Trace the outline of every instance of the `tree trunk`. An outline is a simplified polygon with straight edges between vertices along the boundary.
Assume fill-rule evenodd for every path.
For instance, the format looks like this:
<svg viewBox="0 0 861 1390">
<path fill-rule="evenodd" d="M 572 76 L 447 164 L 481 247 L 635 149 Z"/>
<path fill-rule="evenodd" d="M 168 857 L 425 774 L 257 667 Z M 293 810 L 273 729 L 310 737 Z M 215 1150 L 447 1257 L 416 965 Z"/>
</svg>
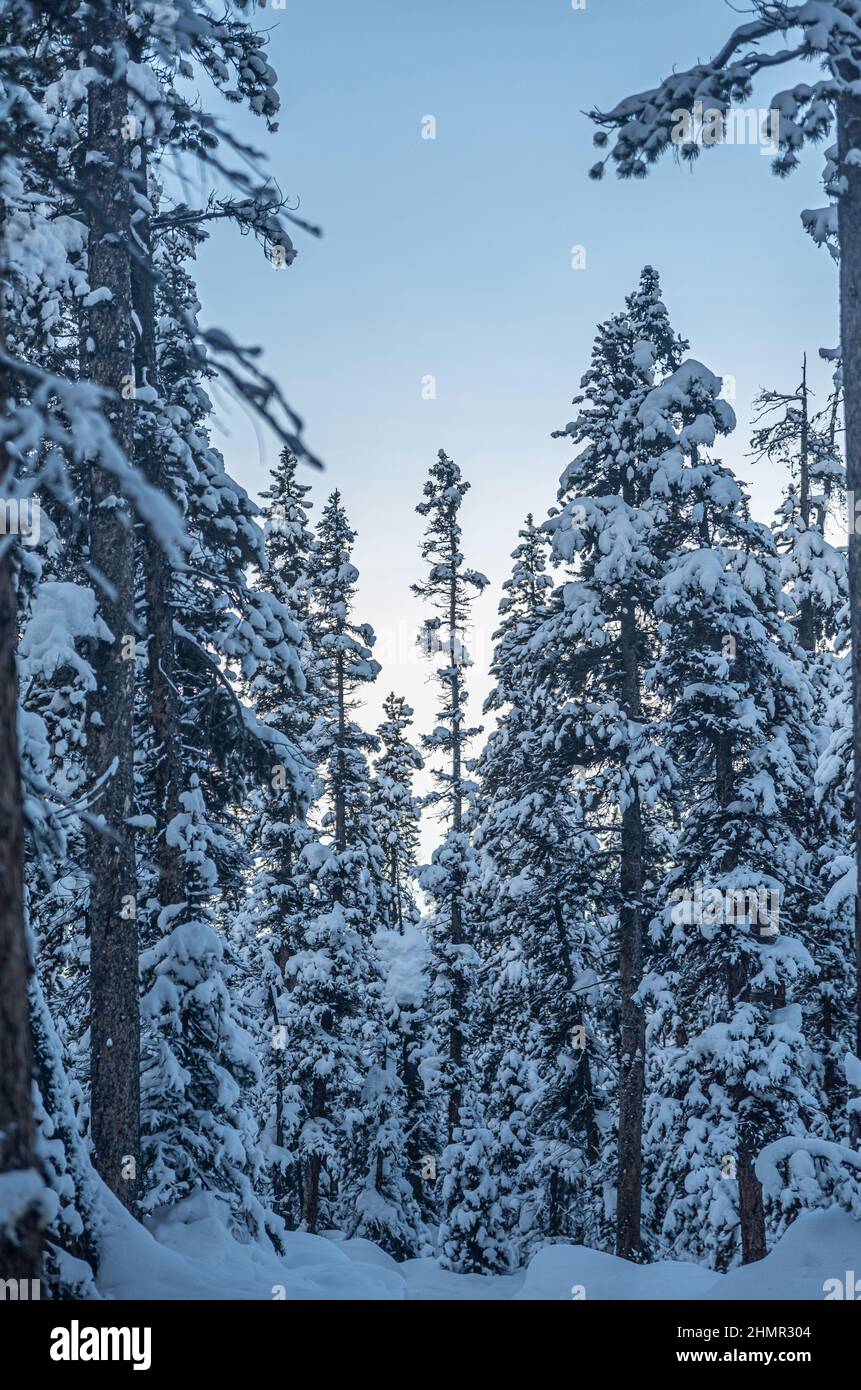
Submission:
<svg viewBox="0 0 861 1390">
<path fill-rule="evenodd" d="M 846 481 L 849 500 L 849 579 L 851 623 L 853 695 L 854 815 L 856 864 L 859 888 L 855 900 L 856 990 L 856 1055 L 861 1056 L 861 870 L 861 167 L 856 163 L 847 163 L 847 156 L 861 145 L 861 97 L 846 94 L 838 102 L 838 138 L 842 179 L 846 189 L 838 201 L 840 266 L 841 335 L 845 425 Z"/>
<path fill-rule="evenodd" d="M 738 1136 L 736 1160 L 743 1263 L 751 1263 L 763 1258 L 767 1252 L 764 1208 L 762 1187 L 755 1173 L 754 1166 L 759 1147 L 758 1130 L 753 1117 L 747 1113 L 752 1100 L 745 1087 L 734 1088 L 732 1097 L 737 1113 Z M 732 746 L 730 738 L 726 736 L 719 740 L 716 749 L 716 795 L 721 807 L 725 807 L 733 800 L 734 788 Z M 743 995 L 747 982 L 746 962 L 741 959 L 727 968 L 727 987 L 729 1008 Z M 730 872 L 737 860 L 736 851 L 731 846 L 724 855 L 723 869 Z"/>
<path fill-rule="evenodd" d="M 338 736 L 335 765 L 335 784 L 333 790 L 335 817 L 335 847 L 338 853 L 343 853 L 347 846 L 346 815 L 345 795 L 346 789 L 346 746 L 347 742 L 345 677 L 343 652 L 339 650 L 337 656 L 336 676 L 337 684 Z"/>
<path fill-rule="evenodd" d="M 403 908 L 399 860 L 397 846 L 392 846 L 390 852 L 390 882 L 393 894 L 394 912 L 394 924 L 401 935 L 404 935 Z"/>
<path fill-rule="evenodd" d="M 622 814 L 620 887 L 622 904 L 620 918 L 620 1044 L 616 1254 L 624 1258 L 637 1258 L 641 1249 L 642 1147 L 645 1042 L 645 1023 L 643 1011 L 634 998 L 642 979 L 642 901 L 644 836 L 639 798 L 634 790 L 632 800 Z M 635 613 L 632 601 L 626 601 L 621 614 L 620 648 L 624 667 L 624 708 L 628 719 L 640 719 L 641 707 Z"/>
<path fill-rule="evenodd" d="M 801 392 L 802 400 L 802 414 L 800 448 L 800 512 L 805 529 L 809 529 L 811 521 L 811 501 L 809 455 L 809 393 L 807 375 L 807 358 L 805 353 L 803 361 L 803 372 Z M 814 602 L 812 596 L 808 595 L 800 603 L 798 634 L 799 645 L 808 652 L 815 653 L 816 645 L 816 631 Z"/>
<path fill-rule="evenodd" d="M 134 634 L 134 545 L 129 512 L 116 498 L 116 481 L 94 463 L 90 472 L 90 559 L 100 583 L 100 610 L 114 641 L 95 643 L 91 659 L 97 684 L 89 702 L 87 744 L 90 778 L 101 787 L 97 808 L 103 825 L 88 829 L 89 921 L 91 961 L 91 1132 L 96 1166 L 107 1185 L 132 1210 L 135 1205 L 139 1160 L 139 1000 L 134 847 L 127 819 L 133 811 L 133 646 L 125 640 Z M 133 445 L 131 398 L 134 344 L 131 314 L 130 259 L 128 253 L 130 193 L 127 140 L 122 138 L 128 96 L 123 75 L 89 85 L 89 155 L 86 167 L 89 198 L 89 278 L 92 291 L 107 289 L 110 295 L 89 308 L 89 376 L 112 393 L 106 412 L 116 441 L 130 459 Z M 111 73 L 125 45 L 125 8 L 119 3 L 94 10 L 90 33 L 90 63 Z"/>
<path fill-rule="evenodd" d="M 318 1222 L 319 1210 L 320 1181 L 322 1170 L 322 1156 L 313 1153 L 307 1161 L 304 1180 L 302 1207 L 302 1226 L 309 1233 L 316 1234 Z M 316 1077 L 313 1086 L 311 1112 L 312 1118 L 320 1118 L 326 1113 L 326 1093 L 325 1080 Z"/>
<path fill-rule="evenodd" d="M 599 1149 L 597 1124 L 589 1054 L 584 1038 L 584 1046 L 581 1050 L 576 1075 L 576 1093 L 578 1098 L 577 1115 L 585 1140 L 585 1155 L 589 1165 L 597 1163 Z M 580 1007 L 574 991 L 575 978 L 566 937 L 562 908 L 558 895 L 554 894 L 553 901 L 554 923 L 560 946 L 563 973 L 571 1001 L 571 1010 L 568 1021 L 569 1028 L 583 1027 L 585 1035 L 584 1011 Z"/>
<path fill-rule="evenodd" d="M 764 1259 L 767 1253 L 766 1232 L 762 1188 L 754 1169 L 755 1160 L 760 1147 L 755 1123 L 748 1119 L 742 1119 L 739 1125 L 737 1168 L 742 1245 L 742 1264 L 749 1264 Z"/>
<path fill-rule="evenodd" d="M 17 633 L 17 600 L 12 567 L 12 541 L 3 535 L 0 539 L 0 1191 L 11 1173 L 35 1173 L 35 1127 L 32 1101 L 33 1057 L 28 994 L 28 957 L 23 895 L 24 847 L 20 761 L 17 732 L 18 690 L 16 663 Z M 11 1231 L 0 1233 L 0 1279 L 33 1279 L 39 1277 L 42 1248 L 41 1226 L 32 1202 L 13 1218 Z M 6 416 L 15 386 L 8 371 L 0 368 L 0 399 Z M 6 444 L 0 444 L 0 491 L 11 468 Z M 5 285 L 0 292 L 0 344 L 5 349 Z M 4 246 L 0 207 L 0 255 Z"/>
<path fill-rule="evenodd" d="M 451 686 L 452 738 L 452 829 L 457 834 L 461 833 L 463 825 L 461 706 L 462 697 L 456 662 L 455 642 L 457 619 L 457 546 L 452 533 L 449 560 L 451 574 L 449 608 L 449 659 L 452 672 Z M 455 1129 L 459 1125 L 462 1096 L 462 1077 L 464 1042 L 463 1026 L 466 1003 L 460 972 L 462 965 L 458 963 L 452 1002 L 453 1019 L 449 1042 L 452 1073 L 452 1086 L 449 1093 L 447 1121 L 448 1143 L 452 1143 Z M 456 879 L 453 888 L 451 902 L 451 944 L 455 946 L 463 943 L 462 895 L 463 885 Z"/>
</svg>

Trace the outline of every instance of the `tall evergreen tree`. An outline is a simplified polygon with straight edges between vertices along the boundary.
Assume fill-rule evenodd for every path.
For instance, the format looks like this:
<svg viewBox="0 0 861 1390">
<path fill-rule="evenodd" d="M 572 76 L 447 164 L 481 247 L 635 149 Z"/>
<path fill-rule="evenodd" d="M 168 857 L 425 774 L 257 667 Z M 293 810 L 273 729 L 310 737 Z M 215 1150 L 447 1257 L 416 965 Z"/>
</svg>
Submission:
<svg viewBox="0 0 861 1390">
<path fill-rule="evenodd" d="M 379 1027 L 382 976 L 372 941 L 380 916 L 385 859 L 372 825 L 367 754 L 374 742 L 352 718 L 356 690 L 376 678 L 380 666 L 372 659 L 373 630 L 353 618 L 358 572 L 350 559 L 355 537 L 337 490 L 323 509 L 316 536 L 311 591 L 311 628 L 321 686 L 320 711 L 310 734 L 326 791 L 320 841 L 303 847 L 299 863 L 309 876 L 308 890 L 312 901 L 297 948 L 285 963 L 287 989 L 280 1005 L 285 1021 L 290 1066 L 297 1091 L 297 1150 L 303 1170 L 302 1225 L 311 1232 L 317 1229 L 324 1199 L 327 1218 L 336 1219 L 336 1203 L 348 1210 L 364 1180 L 353 1153 L 352 1168 L 346 1162 L 355 1127 L 362 1125 L 362 1095 L 371 1056 L 384 1046 Z"/>
<path fill-rule="evenodd" d="M 753 18 L 733 30 L 712 60 L 676 71 L 657 87 L 620 101 L 611 111 L 590 113 L 599 126 L 594 142 L 605 148 L 613 131 L 616 139 L 610 152 L 619 177 L 645 178 L 652 164 L 674 146 L 689 161 L 698 157 L 703 141 L 691 137 L 694 101 L 701 103 L 700 109 L 718 113 L 720 130 L 732 106 L 748 102 L 758 75 L 803 57 L 819 65 L 820 79 L 776 93 L 770 104 L 767 136 L 774 150 L 773 170 L 782 177 L 798 168 L 803 147 L 835 135 L 827 149 L 823 181 L 830 204 L 801 214 L 807 231 L 839 259 L 842 373 L 845 402 L 847 488 L 851 499 L 861 496 L 861 142 L 861 100 L 856 87 L 861 64 L 861 0 L 825 0 L 817 5 L 791 5 L 753 0 Z M 856 871 L 855 938 L 856 961 L 861 962 L 861 630 L 861 538 L 853 505 L 850 509 L 848 566 L 853 688 L 853 792 Z M 856 1050 L 861 1055 L 861 967 L 856 984 Z M 608 155 L 590 170 L 594 178 L 602 177 Z"/>
<path fill-rule="evenodd" d="M 810 906 L 805 942 L 817 965 L 806 1002 L 806 1032 L 824 1055 L 826 1104 L 832 1126 L 844 1133 L 847 1119 L 844 1056 L 855 1044 L 852 1015 L 857 972 L 846 968 L 853 955 L 854 921 L 850 902 L 839 887 L 845 880 L 847 810 L 844 782 L 847 773 L 844 713 L 852 695 L 846 651 L 848 615 L 847 554 L 829 540 L 828 524 L 845 504 L 845 476 L 837 440 L 841 394 L 838 382 L 824 410 L 814 413 L 805 357 L 800 384 L 794 392 L 763 391 L 757 399 L 758 414 L 752 441 L 754 454 L 786 467 L 790 477 L 773 529 L 782 561 L 782 582 L 796 612 L 790 614 L 812 686 L 821 775 L 810 781 L 807 843 L 817 862 L 819 883 Z"/>
<path fill-rule="evenodd" d="M 417 512 L 428 520 L 420 554 L 428 566 L 427 578 L 411 588 L 436 611 L 425 619 L 421 642 L 428 657 L 442 657 L 434 676 L 439 688 L 440 706 L 434 731 L 422 739 L 425 750 L 445 760 L 432 768 L 435 787 L 424 804 L 440 808 L 447 833 L 421 883 L 434 897 L 436 908 L 430 929 L 435 961 L 434 993 L 438 1024 L 446 1037 L 441 1083 L 446 1102 L 448 1141 L 456 1128 L 465 1072 L 464 1037 L 467 1024 L 469 961 L 473 957 L 466 915 L 466 890 L 471 871 L 471 850 L 465 825 L 466 779 L 465 757 L 468 743 L 480 730 L 466 726 L 467 695 L 463 671 L 471 663 L 465 643 L 471 602 L 489 583 L 484 575 L 466 566 L 461 549 L 460 507 L 470 486 L 462 477 L 459 467 L 440 449 L 436 463 L 432 465 Z"/>
<path fill-rule="evenodd" d="M 480 1077 L 488 1102 L 487 1121 L 497 1134 L 503 1205 L 511 1238 L 530 1247 L 540 1238 L 567 1236 L 583 1243 L 601 1243 L 603 1195 L 600 1181 L 595 1072 L 604 1070 L 604 1041 L 595 1025 L 587 1028 L 586 1015 L 601 946 L 597 917 L 586 908 L 593 858 L 578 820 L 575 790 L 567 763 L 546 741 L 548 722 L 540 672 L 543 668 L 541 629 L 549 614 L 553 582 L 545 567 L 549 537 L 528 517 L 513 555 L 512 576 L 504 582 L 492 667 L 497 682 L 484 708 L 499 711 L 499 721 L 477 763 L 480 786 L 475 843 L 480 867 L 475 898 L 479 917 L 479 949 L 484 959 L 476 1045 Z"/>
<path fill-rule="evenodd" d="M 700 459 L 682 480 L 690 540 L 676 547 L 661 581 L 657 605 L 663 639 L 654 685 L 666 705 L 664 737 L 686 797 L 672 868 L 666 877 L 652 937 L 665 945 L 664 970 L 646 986 L 657 998 L 651 1030 L 656 1075 L 648 1133 L 658 1171 L 657 1214 L 674 1252 L 704 1255 L 722 1269 L 739 1256 L 748 1263 L 766 1254 L 767 1214 L 754 1162 L 761 1147 L 785 1130 L 804 1133 L 823 1124 L 819 1067 L 807 1041 L 800 1001 L 816 966 L 804 943 L 809 905 L 810 858 L 805 842 L 815 750 L 811 729 L 812 695 L 791 627 L 782 616 L 781 568 L 770 532 L 750 521 L 745 497 L 728 471 Z"/>
<path fill-rule="evenodd" d="M 424 766 L 418 750 L 409 742 L 406 733 L 413 721 L 413 711 L 403 698 L 390 693 L 384 704 L 385 719 L 377 730 L 381 751 L 375 763 L 372 787 L 372 807 L 376 833 L 386 856 L 389 896 L 387 905 L 390 926 L 403 934 L 405 923 L 416 923 L 418 913 L 411 882 L 415 871 L 418 839 L 418 824 L 421 812 L 412 788 L 415 773 Z"/>
<path fill-rule="evenodd" d="M 601 829 L 619 866 L 608 874 L 606 906 L 618 917 L 619 1047 L 616 1253 L 634 1259 L 641 1254 L 642 1142 L 645 1026 L 640 997 L 646 886 L 662 851 L 659 806 L 672 782 L 655 734 L 658 712 L 643 679 L 656 658 L 655 585 L 668 541 L 666 498 L 678 461 L 668 448 L 677 439 L 653 393 L 670 377 L 676 389 L 703 369 L 688 362 L 684 378 L 676 377 L 686 345 L 672 330 L 654 269 L 647 267 L 624 309 L 599 327 L 589 369 L 583 378 L 580 415 L 559 434 L 584 447 L 562 476 L 559 493 L 561 508 L 548 524 L 558 561 L 573 565 L 570 581 L 557 589 L 553 611 L 538 635 L 549 679 L 554 683 L 552 740 L 567 756 L 569 769 L 584 768 L 587 821 Z M 730 409 L 699 414 L 686 425 L 682 443 L 688 447 L 735 422 Z"/>
<path fill-rule="evenodd" d="M 423 739 L 424 748 L 446 760 L 433 768 L 435 786 L 425 803 L 439 808 L 448 831 L 419 880 L 435 904 L 428 926 L 432 950 L 432 999 L 440 1050 L 438 1084 L 445 1114 L 446 1147 L 443 1154 L 441 1252 L 447 1267 L 469 1271 L 505 1268 L 510 1256 L 498 1238 L 500 1213 L 490 1151 L 492 1137 L 484 1122 L 481 1099 L 469 1064 L 475 967 L 478 960 L 470 911 L 470 885 L 476 869 L 468 819 L 467 745 L 480 729 L 466 727 L 467 695 L 463 672 L 470 663 L 466 640 L 471 601 L 487 587 L 487 577 L 465 565 L 459 513 L 469 485 L 462 477 L 459 467 L 440 449 L 416 511 L 428 520 L 421 554 L 428 566 L 427 579 L 412 586 L 415 594 L 430 603 L 435 612 L 425 620 L 421 641 L 426 654 L 442 658 L 434 675 L 441 694 L 435 730 Z"/>
<path fill-rule="evenodd" d="M 266 1231 L 266 1215 L 255 1194 L 261 1163 L 251 1108 L 242 1096 L 257 1080 L 258 1065 L 249 1038 L 234 1017 L 229 966 L 210 904 L 217 885 L 218 832 L 208 823 L 202 791 L 192 773 L 189 790 L 181 794 L 179 814 L 173 818 L 169 832 L 182 858 L 185 901 L 161 912 L 160 935 L 140 961 L 146 989 L 143 1002 L 144 1016 L 152 1020 L 144 1053 L 142 1125 L 147 1166 L 146 1211 L 155 1212 L 184 1198 L 207 1191 L 226 1199 L 236 1227 L 242 1234 L 260 1238 Z"/>
<path fill-rule="evenodd" d="M 285 995 L 284 969 L 291 954 L 301 946 L 304 921 L 313 909 L 311 878 L 301 853 L 319 842 L 319 830 L 309 820 L 310 803 L 321 791 L 317 777 L 308 789 L 309 807 L 297 803 L 295 782 L 284 765 L 274 764 L 269 781 L 255 791 L 246 828 L 254 850 L 254 873 L 244 914 L 247 933 L 258 938 L 265 963 L 264 977 L 252 982 L 253 1009 L 269 1022 L 258 1030 L 263 1044 L 263 1123 L 275 1207 L 292 1228 L 299 1224 L 301 1210 L 302 1172 L 294 1149 L 296 1088 L 288 1067 L 285 1023 L 279 1002 Z M 296 645 L 303 676 L 299 686 L 277 661 L 262 662 L 249 686 L 249 700 L 261 716 L 313 762 L 314 752 L 310 737 L 321 689 L 310 632 L 310 594 L 315 540 L 308 516 L 310 486 L 299 481 L 297 458 L 285 447 L 263 497 L 265 505 L 266 584 L 296 623 Z"/>
</svg>

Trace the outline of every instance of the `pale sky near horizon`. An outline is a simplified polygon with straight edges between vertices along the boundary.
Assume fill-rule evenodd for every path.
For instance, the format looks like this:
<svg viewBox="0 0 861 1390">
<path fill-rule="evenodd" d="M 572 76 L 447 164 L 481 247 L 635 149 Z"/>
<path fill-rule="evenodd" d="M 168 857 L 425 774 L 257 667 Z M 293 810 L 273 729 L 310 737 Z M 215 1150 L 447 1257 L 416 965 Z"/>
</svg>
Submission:
<svg viewBox="0 0 861 1390">
<path fill-rule="evenodd" d="M 691 354 L 733 382 L 739 428 L 721 454 L 751 486 L 755 516 L 769 520 L 785 479 L 748 461 L 750 404 L 761 385 L 793 389 L 806 350 L 818 399 L 824 405 L 831 375 L 816 353 L 838 341 L 835 264 L 802 233 L 800 210 L 822 204 L 819 151 L 791 179 L 777 180 L 759 147 L 741 145 L 703 152 L 694 172 L 665 158 L 644 183 L 590 182 L 586 172 L 595 159 L 587 111 L 653 85 L 673 68 L 710 56 L 741 17 L 722 0 L 586 0 L 585 10 L 560 0 L 288 0 L 285 7 L 260 10 L 256 23 L 271 33 L 270 60 L 279 73 L 283 112 L 277 135 L 241 115 L 237 126 L 265 152 L 280 187 L 300 200 L 300 213 L 325 229 L 320 242 L 296 232 L 297 259 L 289 270 L 276 271 L 251 244 L 220 227 L 200 254 L 197 274 L 205 324 L 226 327 L 242 342 L 262 344 L 265 364 L 305 418 L 308 442 L 326 462 L 326 474 L 310 477 L 317 507 L 337 485 L 359 536 L 354 559 L 361 574 L 358 618 L 375 626 L 383 671 L 366 713 L 371 727 L 390 688 L 407 696 L 425 733 L 432 725 L 435 695 L 413 643 L 424 610 L 408 588 L 422 573 L 418 549 L 424 522 L 413 510 L 439 447 L 455 458 L 473 486 L 462 513 L 466 559 L 492 580 L 476 611 L 472 712 L 478 722 L 500 589 L 524 514 L 546 515 L 571 449 L 549 435 L 568 421 L 597 323 L 621 307 L 645 263 L 657 267 L 674 327 L 691 340 Z M 265 487 L 278 444 L 258 433 L 239 409 L 221 415 L 215 439 L 233 473 L 255 497 Z M 753 104 L 766 109 L 773 91 L 797 79 L 776 69 L 757 88 Z M 585 247 L 586 269 L 572 269 L 574 246 Z M 426 117 L 435 118 L 436 139 L 421 138 Z M 425 400 L 422 381 L 433 376 L 437 397 Z"/>
</svg>

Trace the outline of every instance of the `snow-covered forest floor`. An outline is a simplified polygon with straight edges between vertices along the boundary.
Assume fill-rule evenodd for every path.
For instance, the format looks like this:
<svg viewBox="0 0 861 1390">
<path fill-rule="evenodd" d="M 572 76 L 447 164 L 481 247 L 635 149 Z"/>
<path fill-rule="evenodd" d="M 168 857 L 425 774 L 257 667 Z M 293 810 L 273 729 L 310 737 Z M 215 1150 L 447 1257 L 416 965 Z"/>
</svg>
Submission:
<svg viewBox="0 0 861 1390">
<path fill-rule="evenodd" d="M 443 1269 L 432 1257 L 398 1262 L 367 1240 L 292 1232 L 286 1237 L 287 1253 L 279 1257 L 257 1246 L 239 1244 L 227 1228 L 217 1200 L 200 1194 L 176 1206 L 168 1217 L 145 1230 L 114 1201 L 105 1217 L 104 1256 L 97 1283 L 98 1297 L 128 1300 L 405 1300 L 823 1300 L 827 1281 L 861 1266 L 861 1236 L 856 1219 L 839 1210 L 808 1213 L 799 1218 L 763 1261 L 722 1275 L 690 1262 L 662 1262 L 640 1266 L 599 1251 L 563 1243 L 546 1246 L 522 1269 L 506 1275 L 459 1274 Z"/>
</svg>

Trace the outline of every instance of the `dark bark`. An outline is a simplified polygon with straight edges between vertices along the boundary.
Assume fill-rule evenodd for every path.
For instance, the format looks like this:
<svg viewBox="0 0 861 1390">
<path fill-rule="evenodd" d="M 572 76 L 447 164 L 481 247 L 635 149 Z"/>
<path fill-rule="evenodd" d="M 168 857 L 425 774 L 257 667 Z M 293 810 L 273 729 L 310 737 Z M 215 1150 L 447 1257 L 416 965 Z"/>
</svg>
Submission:
<svg viewBox="0 0 861 1390">
<path fill-rule="evenodd" d="M 335 816 L 335 849 L 342 854 L 347 848 L 346 814 L 346 748 L 347 742 L 345 677 L 343 652 L 339 650 L 337 657 L 336 674 L 338 725 L 338 734 L 335 782 L 333 793 Z"/>
<path fill-rule="evenodd" d="M 405 1113 L 409 1122 L 418 1112 L 422 1101 L 423 1085 L 419 1068 L 412 1056 L 414 1041 L 411 1029 L 404 1031 L 401 1040 L 401 1071 L 404 1088 Z M 410 1123 L 405 1148 L 405 1172 L 414 1194 L 423 1210 L 427 1208 L 427 1194 L 424 1189 L 421 1171 L 424 1154 L 421 1137 L 414 1125 Z"/>
<path fill-rule="evenodd" d="M 457 672 L 455 642 L 458 614 L 457 542 L 454 533 L 452 520 L 449 563 L 451 572 L 449 596 L 449 638 L 451 678 L 452 744 L 452 830 L 459 834 L 463 829 L 462 744 L 461 728 L 462 710 L 462 696 L 460 679 Z M 458 965 L 454 986 L 452 1003 L 453 1021 L 450 1031 L 449 1043 L 452 1083 L 448 1100 L 447 1127 L 449 1145 L 460 1120 L 464 1042 L 463 1026 L 466 1001 Z M 451 943 L 455 946 L 463 943 L 462 885 L 456 878 L 451 896 Z"/>
<path fill-rule="evenodd" d="M 317 1232 L 319 1209 L 320 1185 L 323 1160 L 320 1154 L 312 1154 L 306 1163 L 303 1189 L 302 1212 L 302 1227 L 313 1235 Z M 312 1118 L 320 1118 L 326 1114 L 326 1088 L 324 1079 L 315 1078 L 313 1088 L 310 1112 Z"/>
<path fill-rule="evenodd" d="M 277 1148 L 283 1151 L 285 1138 L 284 1117 L 284 1074 L 280 1060 L 276 1060 L 274 1081 L 275 1093 L 274 1141 Z M 285 1214 L 285 1204 L 289 1189 L 287 1178 L 280 1157 L 274 1168 L 272 1183 L 276 1209 L 283 1218 Z M 270 986 L 270 1003 L 273 1032 L 272 1046 L 278 1051 L 277 1031 L 280 1027 L 277 995 L 274 988 Z"/>
<path fill-rule="evenodd" d="M 100 611 L 114 641 L 95 643 L 91 659 L 97 684 L 88 708 L 88 761 L 91 780 L 103 784 L 97 807 L 104 825 L 87 830 L 90 895 L 88 916 L 91 958 L 91 1133 L 96 1167 L 108 1186 L 130 1209 L 134 1209 L 139 1165 L 139 1001 L 134 846 L 127 819 L 133 812 L 133 711 L 134 663 L 122 638 L 134 635 L 134 542 L 128 509 L 116 500 L 117 482 L 94 462 L 90 471 L 90 560 L 100 582 Z M 106 411 L 116 441 L 130 459 L 132 454 L 132 402 L 128 395 L 134 369 L 129 244 L 128 141 L 121 137 L 128 96 L 122 77 L 89 85 L 89 158 L 86 169 L 90 199 L 89 274 L 91 290 L 108 289 L 111 296 L 89 308 L 89 377 L 112 393 Z M 93 66 L 114 73 L 114 57 L 125 44 L 124 7 L 119 3 L 97 9 L 91 18 L 90 45 Z"/>
<path fill-rule="evenodd" d="M 809 392 L 807 378 L 807 359 L 805 354 L 803 364 L 803 373 L 801 390 L 802 412 L 800 443 L 800 512 L 805 528 L 809 528 L 811 521 L 811 500 L 809 458 Z M 816 648 L 816 628 L 813 597 L 809 595 L 802 599 L 799 608 L 798 639 L 800 647 L 813 654 Z"/>
<path fill-rule="evenodd" d="M 734 1087 L 732 1096 L 737 1112 L 738 1142 L 736 1160 L 743 1264 L 751 1263 L 763 1258 L 767 1252 L 765 1218 L 762 1187 L 755 1174 L 754 1163 L 761 1145 L 758 1141 L 759 1132 L 755 1117 L 751 1112 L 752 1100 L 745 1087 Z M 732 739 L 727 735 L 718 740 L 716 748 L 716 794 L 721 808 L 730 804 L 734 794 Z M 747 985 L 748 973 L 745 959 L 741 957 L 727 967 L 727 989 L 730 1008 L 743 997 Z M 735 866 L 737 854 L 731 845 L 725 853 L 722 868 L 727 872 Z"/>
<path fill-rule="evenodd" d="M 624 1258 L 636 1258 L 641 1254 L 642 1148 L 645 1040 L 644 1012 L 634 998 L 642 979 L 642 901 L 644 838 L 641 808 L 636 791 L 631 792 L 632 799 L 622 814 L 620 887 L 621 893 L 619 969 L 620 973 L 620 1051 L 616 1254 Z M 620 651 L 623 663 L 623 702 L 627 717 L 636 720 L 642 716 L 635 612 L 632 602 L 627 601 L 622 609 L 620 628 Z"/>
<path fill-rule="evenodd" d="M 578 1067 L 575 1074 L 576 1086 L 576 1119 L 585 1137 L 585 1155 L 588 1162 L 593 1165 L 598 1159 L 598 1132 L 595 1111 L 595 1104 L 588 1047 L 584 1046 L 580 1051 Z M 562 967 L 566 985 L 572 1003 L 568 1024 L 569 1029 L 585 1026 L 584 1014 L 574 993 L 575 977 L 567 940 L 561 904 L 557 895 L 553 898 L 553 914 L 557 937 L 560 945 Z"/>
<path fill-rule="evenodd" d="M 394 844 L 390 850 L 390 884 L 392 889 L 394 910 L 394 922 L 400 934 L 404 934 L 403 908 L 398 849 Z"/>
<path fill-rule="evenodd" d="M 23 895 L 24 847 L 20 759 L 17 734 L 18 688 L 16 665 L 17 631 L 17 597 L 13 572 L 11 538 L 0 536 L 0 1176 L 35 1169 L 35 1128 L 32 1102 L 33 1052 L 28 996 L 28 957 Z M 9 1234 L 0 1233 L 0 1279 L 35 1279 L 40 1273 L 43 1239 L 37 1211 L 31 1206 L 21 1212 Z M 8 372 L 0 367 L 0 398 L 5 415 L 15 387 Z M 0 493 L 11 467 L 6 445 L 0 445 Z M 0 343 L 5 348 L 5 285 L 0 292 Z M 0 208 L 0 254 L 3 248 L 2 212 Z"/>
<path fill-rule="evenodd" d="M 764 1259 L 767 1253 L 766 1231 L 762 1188 L 753 1168 L 760 1145 L 756 1124 L 746 1117 L 740 1120 L 737 1162 L 737 1173 L 742 1245 L 742 1264 L 749 1264 Z"/>
<path fill-rule="evenodd" d="M 846 481 L 849 498 L 849 579 L 851 622 L 853 693 L 854 815 L 856 865 L 861 886 L 861 538 L 858 505 L 861 500 L 861 167 L 856 163 L 846 163 L 849 153 L 861 147 L 861 97 L 844 95 L 838 103 L 838 137 L 842 179 L 846 188 L 838 201 L 840 264 L 841 336 L 845 425 Z M 856 892 L 855 907 L 856 988 L 856 1054 L 861 1056 L 861 898 Z"/>
</svg>

